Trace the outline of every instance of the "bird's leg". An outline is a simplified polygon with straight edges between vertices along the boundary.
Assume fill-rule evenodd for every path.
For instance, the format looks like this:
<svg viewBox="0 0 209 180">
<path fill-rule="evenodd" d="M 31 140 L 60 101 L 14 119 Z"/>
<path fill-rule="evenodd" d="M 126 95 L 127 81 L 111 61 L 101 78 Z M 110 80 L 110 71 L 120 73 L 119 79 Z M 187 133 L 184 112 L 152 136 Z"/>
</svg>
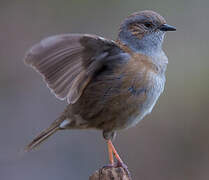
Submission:
<svg viewBox="0 0 209 180">
<path fill-rule="evenodd" d="M 114 145 L 113 145 L 111 140 L 109 140 L 107 141 L 108 145 L 108 150 L 109 148 L 113 149 L 111 150 L 115 156 L 115 158 L 116 158 L 118 162 L 116 166 L 119 167 L 120 167 L 124 168 L 126 172 L 130 179 L 131 179 L 130 173 L 127 166 L 126 166 L 120 157 L 115 148 Z"/>
<path fill-rule="evenodd" d="M 111 166 L 115 165 L 114 164 L 113 152 L 110 142 L 109 144 L 109 140 L 108 139 L 107 144 L 108 148 L 109 160 Z"/>
<path fill-rule="evenodd" d="M 106 166 L 103 167 L 105 168 L 116 167 L 120 167 L 124 168 L 126 172 L 130 179 L 131 179 L 130 173 L 127 166 L 124 163 L 117 152 L 113 144 L 112 143 L 111 139 L 114 139 L 115 135 L 116 135 L 115 132 L 109 133 L 109 132 L 107 133 L 103 132 L 103 135 L 106 140 L 107 140 L 107 144 L 108 148 L 109 158 L 110 164 Z M 114 160 L 113 153 L 114 155 L 117 160 L 117 164 L 114 164 Z"/>
<path fill-rule="evenodd" d="M 108 154 L 109 158 L 109 162 L 110 164 L 104 166 L 103 168 L 110 168 L 115 167 L 113 153 L 111 146 L 108 141 L 107 139 Z"/>
<path fill-rule="evenodd" d="M 114 146 L 115 145 L 113 145 L 111 140 L 109 140 L 107 141 L 108 145 L 108 149 L 109 147 L 113 153 L 114 154 L 116 159 L 117 159 L 119 165 L 120 165 L 124 164 L 122 160 L 116 150 Z"/>
<path fill-rule="evenodd" d="M 122 160 L 114 147 L 114 145 L 113 145 L 111 140 L 115 138 L 116 134 L 116 132 L 112 131 L 103 131 L 103 134 L 104 140 L 105 138 L 107 143 L 109 155 L 110 164 L 113 164 L 114 162 L 113 153 L 115 156 L 115 157 L 117 160 L 118 161 L 117 166 L 122 166 L 124 164 Z"/>
</svg>

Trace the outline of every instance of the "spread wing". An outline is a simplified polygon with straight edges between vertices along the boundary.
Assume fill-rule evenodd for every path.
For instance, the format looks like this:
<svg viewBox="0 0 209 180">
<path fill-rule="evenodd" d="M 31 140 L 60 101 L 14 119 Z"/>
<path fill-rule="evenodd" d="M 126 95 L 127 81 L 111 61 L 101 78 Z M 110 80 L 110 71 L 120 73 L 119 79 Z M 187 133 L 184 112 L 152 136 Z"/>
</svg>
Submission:
<svg viewBox="0 0 209 180">
<path fill-rule="evenodd" d="M 61 100 L 67 99 L 69 104 L 73 104 L 78 100 L 82 93 L 85 88 L 96 73 L 100 71 L 106 64 L 119 61 L 123 59 L 127 58 L 127 54 L 122 51 L 116 44 L 115 42 L 103 38 L 98 36 L 85 34 L 64 34 L 50 37 L 43 40 L 39 43 L 33 46 L 27 53 L 24 60 L 26 64 L 32 66 L 35 70 L 41 74 L 43 78 L 47 85 L 55 96 Z"/>
</svg>

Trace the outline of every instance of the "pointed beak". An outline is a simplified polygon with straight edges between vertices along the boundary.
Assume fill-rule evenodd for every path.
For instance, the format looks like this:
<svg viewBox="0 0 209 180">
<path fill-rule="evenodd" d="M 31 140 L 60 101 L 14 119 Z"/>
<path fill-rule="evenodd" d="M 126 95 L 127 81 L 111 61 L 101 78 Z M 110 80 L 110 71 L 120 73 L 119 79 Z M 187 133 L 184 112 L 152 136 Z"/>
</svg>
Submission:
<svg viewBox="0 0 209 180">
<path fill-rule="evenodd" d="M 161 25 L 159 28 L 161 31 L 176 31 L 176 28 L 173 26 L 166 24 Z"/>
</svg>

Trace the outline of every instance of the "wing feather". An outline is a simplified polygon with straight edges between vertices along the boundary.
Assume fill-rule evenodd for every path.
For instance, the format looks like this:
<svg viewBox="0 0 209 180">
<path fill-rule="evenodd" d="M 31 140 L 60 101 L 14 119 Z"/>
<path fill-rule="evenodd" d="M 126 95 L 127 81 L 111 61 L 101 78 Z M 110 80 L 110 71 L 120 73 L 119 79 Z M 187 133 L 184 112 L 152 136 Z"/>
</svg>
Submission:
<svg viewBox="0 0 209 180">
<path fill-rule="evenodd" d="M 120 48 L 112 41 L 102 38 L 98 36 L 83 34 L 64 34 L 50 37 L 43 40 L 39 43 L 33 46 L 27 53 L 24 60 L 26 64 L 30 65 L 32 67 L 41 74 L 43 78 L 47 85 L 55 96 L 61 100 L 67 99 L 69 104 L 73 104 L 78 100 L 82 93 L 85 88 L 91 80 L 95 73 L 99 71 L 107 62 L 108 58 L 112 60 L 114 56 L 115 58 L 119 54 Z M 113 48 L 118 49 L 113 53 Z"/>
</svg>

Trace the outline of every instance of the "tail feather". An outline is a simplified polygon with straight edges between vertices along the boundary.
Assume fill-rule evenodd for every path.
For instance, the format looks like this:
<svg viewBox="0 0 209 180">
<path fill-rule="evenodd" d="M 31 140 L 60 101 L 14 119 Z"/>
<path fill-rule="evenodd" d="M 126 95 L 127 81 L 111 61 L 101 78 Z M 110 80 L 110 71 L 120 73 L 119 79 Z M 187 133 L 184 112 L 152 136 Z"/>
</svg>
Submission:
<svg viewBox="0 0 209 180">
<path fill-rule="evenodd" d="M 60 126 L 60 125 L 63 121 L 63 119 L 58 119 L 60 120 L 57 120 L 50 125 L 50 127 L 41 132 L 34 140 L 33 138 L 33 141 L 27 145 L 25 149 L 27 152 L 33 149 L 38 146 L 44 141 L 50 137 L 52 135 L 58 130 L 61 129 Z"/>
</svg>

